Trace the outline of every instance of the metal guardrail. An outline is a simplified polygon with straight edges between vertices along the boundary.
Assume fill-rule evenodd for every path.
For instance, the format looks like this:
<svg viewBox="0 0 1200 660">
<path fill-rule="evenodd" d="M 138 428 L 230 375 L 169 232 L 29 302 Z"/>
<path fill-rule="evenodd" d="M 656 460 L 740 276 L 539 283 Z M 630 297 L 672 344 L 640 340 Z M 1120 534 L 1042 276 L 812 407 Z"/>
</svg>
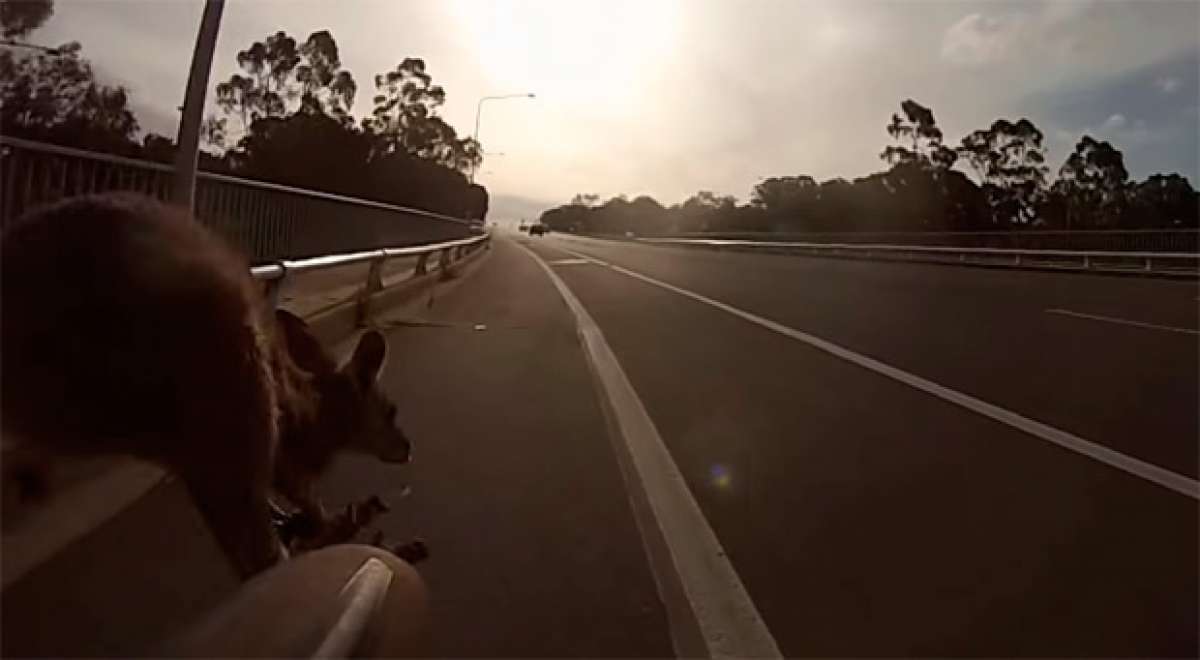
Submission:
<svg viewBox="0 0 1200 660">
<path fill-rule="evenodd" d="M 640 242 L 655 244 L 676 245 L 848 257 L 917 260 L 1019 267 L 1056 267 L 1083 270 L 1128 271 L 1175 274 L 1183 273 L 1200 274 L 1200 252 L 1095 251 L 980 248 L 879 244 L 797 242 L 793 241 L 756 241 L 732 239 L 642 238 Z"/>
<path fill-rule="evenodd" d="M 360 291 L 360 301 L 383 289 L 382 272 L 384 263 L 392 258 L 417 256 L 413 277 L 418 277 L 427 274 L 432 267 L 429 260 L 433 255 L 438 254 L 437 266 L 441 271 L 490 242 L 490 234 L 482 234 L 468 238 L 429 244 L 325 255 L 302 259 L 287 259 L 252 267 L 250 271 L 252 277 L 266 283 L 267 296 L 273 306 L 278 306 L 281 289 L 288 275 L 297 274 L 354 264 L 369 263 L 365 285 Z"/>
<path fill-rule="evenodd" d="M 1200 230 L 1192 229 L 1096 230 L 1014 230 L 1007 231 L 978 231 L 958 232 L 928 231 L 856 232 L 683 232 L 662 238 L 677 238 L 776 242 L 780 241 L 831 244 L 875 244 L 944 247 L 1044 250 L 1173 252 L 1190 252 L 1200 250 Z"/>
<path fill-rule="evenodd" d="M 453 240 L 470 235 L 470 224 L 464 220 L 411 208 L 200 171 L 197 180 L 195 216 L 244 252 L 252 263 Z M 140 192 L 164 200 L 168 198 L 173 169 L 163 164 L 0 136 L 0 230 L 30 207 L 69 196 L 120 190 Z"/>
</svg>

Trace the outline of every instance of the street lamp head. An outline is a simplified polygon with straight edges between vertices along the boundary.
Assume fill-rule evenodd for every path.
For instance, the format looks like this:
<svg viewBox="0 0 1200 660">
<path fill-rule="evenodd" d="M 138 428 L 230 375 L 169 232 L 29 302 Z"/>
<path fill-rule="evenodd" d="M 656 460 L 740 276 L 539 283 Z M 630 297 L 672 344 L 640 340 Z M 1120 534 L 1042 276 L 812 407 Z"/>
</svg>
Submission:
<svg viewBox="0 0 1200 660">
<path fill-rule="evenodd" d="M 475 122 L 475 129 L 472 135 L 472 139 L 478 144 L 480 121 L 483 105 L 485 101 L 490 100 L 512 99 L 519 98 L 535 98 L 535 94 L 531 92 L 492 96 L 486 96 L 480 97 L 477 103 Z M 474 164 L 471 168 L 469 179 L 473 184 L 478 164 Z"/>
</svg>

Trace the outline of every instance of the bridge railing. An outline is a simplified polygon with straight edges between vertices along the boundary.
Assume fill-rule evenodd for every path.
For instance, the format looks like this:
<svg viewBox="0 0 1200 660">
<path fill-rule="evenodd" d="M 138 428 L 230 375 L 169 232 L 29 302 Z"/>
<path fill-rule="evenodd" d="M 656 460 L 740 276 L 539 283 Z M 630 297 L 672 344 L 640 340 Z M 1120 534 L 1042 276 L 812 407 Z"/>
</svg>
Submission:
<svg viewBox="0 0 1200 660">
<path fill-rule="evenodd" d="M 773 242 L 781 241 L 826 244 L 842 244 L 912 245 L 938 247 L 1032 250 L 1177 252 L 1194 252 L 1200 249 L 1200 229 L 1147 229 L 1143 230 L 1021 230 L 999 231 L 935 232 L 918 231 L 898 232 L 688 232 L 661 237 L 668 238 Z"/>
<path fill-rule="evenodd" d="M 645 243 L 775 253 L 854 258 L 925 261 L 1017 267 L 1034 267 L 1105 271 L 1139 271 L 1152 273 L 1197 275 L 1200 271 L 1200 251 L 1118 251 L 947 247 L 942 246 L 782 241 L 760 241 L 728 239 L 644 238 L 638 240 Z"/>
<path fill-rule="evenodd" d="M 472 235 L 468 221 L 416 209 L 201 171 L 197 178 L 195 216 L 244 252 L 253 263 L 373 249 L 444 242 Z M 0 229 L 6 226 L 28 208 L 64 197 L 117 190 L 135 191 L 166 200 L 171 186 L 172 168 L 163 164 L 0 136 Z"/>
<path fill-rule="evenodd" d="M 285 259 L 252 267 L 251 276 L 265 283 L 267 295 L 273 306 L 278 306 L 281 291 L 286 278 L 293 275 L 357 264 L 369 264 L 364 285 L 359 290 L 358 296 L 360 305 L 383 288 L 383 266 L 389 260 L 394 258 L 417 257 L 412 277 L 422 277 L 435 267 L 444 272 L 449 266 L 481 248 L 487 247 L 491 237 L 487 233 L 467 238 L 405 247 L 393 247 L 347 253 L 330 254 L 300 259 Z"/>
</svg>

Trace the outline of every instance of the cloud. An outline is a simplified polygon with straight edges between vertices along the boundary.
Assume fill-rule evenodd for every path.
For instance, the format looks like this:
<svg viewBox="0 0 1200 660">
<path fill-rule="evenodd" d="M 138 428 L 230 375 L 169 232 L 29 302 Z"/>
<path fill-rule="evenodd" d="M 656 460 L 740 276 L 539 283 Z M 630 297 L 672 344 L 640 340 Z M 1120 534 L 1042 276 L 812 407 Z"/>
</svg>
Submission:
<svg viewBox="0 0 1200 660">
<path fill-rule="evenodd" d="M 1131 122 L 1122 114 L 1114 114 L 1103 123 L 1092 131 L 1096 136 L 1106 139 L 1120 146 L 1127 148 L 1136 148 L 1161 141 L 1166 138 L 1165 132 L 1151 130 L 1144 119 L 1136 119 Z"/>
<path fill-rule="evenodd" d="M 1061 162 L 1083 134 L 1109 141 L 1124 153 L 1131 176 L 1139 179 L 1155 172 L 1177 172 L 1194 181 L 1200 181 L 1200 159 L 1197 147 L 1200 143 L 1200 123 L 1195 99 L 1197 74 L 1200 74 L 1200 50 L 1193 47 L 1181 54 L 1099 80 L 1060 85 L 1040 91 L 1023 100 L 1021 105 L 1029 109 L 1029 116 L 1046 132 L 1051 163 Z M 1180 89 L 1169 95 L 1161 93 L 1155 82 L 1168 78 L 1180 81 Z"/>
<path fill-rule="evenodd" d="M 954 64 L 966 66 L 980 66 L 999 62 L 1007 58 L 1021 35 L 1018 21 L 989 17 L 979 13 L 974 13 L 966 16 L 949 28 L 944 35 L 941 50 L 942 58 Z"/>
<path fill-rule="evenodd" d="M 1200 17 L 1200 5 L 1193 3 L 1154 3 L 1151 11 L 1145 3 L 1087 2 L 1064 0 L 1051 0 L 1043 2 L 982 3 L 941 29 L 940 59 L 955 68 L 975 74 L 1006 76 L 1002 84 L 1024 85 L 1033 82 L 1048 87 L 1078 85 L 1140 68 L 1149 63 L 1169 59 L 1186 50 L 1195 48 L 1195 26 Z M 1185 85 L 1184 78 L 1172 76 L 1174 81 L 1159 81 L 1159 89 L 1170 94 Z"/>
<path fill-rule="evenodd" d="M 1081 125 L 1074 129 L 1058 127 L 1049 130 L 1048 150 L 1058 154 L 1064 159 L 1072 151 L 1083 135 L 1087 135 L 1099 140 L 1109 142 L 1124 155 L 1126 165 L 1134 178 L 1139 178 L 1153 171 L 1167 171 L 1172 168 L 1164 160 L 1161 148 L 1180 138 L 1178 128 L 1170 125 L 1152 126 L 1144 118 L 1131 119 L 1123 113 L 1113 113 L 1101 122 L 1090 125 Z M 1190 178 L 1195 178 L 1195 161 L 1189 164 L 1176 165 L 1173 169 Z M 1057 171 L 1058 158 L 1051 158 L 1052 171 Z"/>
<path fill-rule="evenodd" d="M 996 16 L 977 12 L 968 14 L 952 25 L 943 34 L 941 50 L 942 59 L 954 65 L 971 68 L 1037 60 L 1047 63 L 1072 54 L 1081 46 L 1079 36 L 1093 10 L 1093 3 L 1084 2 L 1051 1 L 1035 7 L 1033 11 L 1011 10 L 1003 5 L 990 5 L 989 9 L 998 7 Z"/>
<path fill-rule="evenodd" d="M 1168 137 L 1169 131 L 1163 127 L 1152 129 L 1145 119 L 1138 118 L 1131 120 L 1123 113 L 1114 113 L 1098 124 L 1081 126 L 1076 130 L 1068 130 L 1060 127 L 1053 130 L 1051 134 L 1054 141 L 1066 144 L 1074 145 L 1082 135 L 1089 135 L 1095 138 L 1111 142 L 1119 149 L 1136 149 L 1162 142 Z"/>
<path fill-rule="evenodd" d="M 1155 80 L 1155 85 L 1163 94 L 1173 94 L 1179 90 L 1183 84 L 1181 80 L 1177 78 L 1169 76 L 1165 76 Z"/>
<path fill-rule="evenodd" d="M 1124 114 L 1117 113 L 1109 116 L 1101 126 L 1100 130 L 1107 131 L 1111 131 L 1124 128 L 1129 123 Z"/>
</svg>

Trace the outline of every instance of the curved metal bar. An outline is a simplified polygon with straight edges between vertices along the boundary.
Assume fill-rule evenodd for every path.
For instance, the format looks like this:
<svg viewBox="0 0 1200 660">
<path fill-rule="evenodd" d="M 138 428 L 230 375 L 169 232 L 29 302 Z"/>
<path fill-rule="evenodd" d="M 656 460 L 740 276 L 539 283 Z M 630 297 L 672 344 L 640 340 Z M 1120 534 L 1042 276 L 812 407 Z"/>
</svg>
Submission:
<svg viewBox="0 0 1200 660">
<path fill-rule="evenodd" d="M 338 596 L 341 612 L 311 657 L 316 658 L 348 658 L 360 643 L 370 623 L 383 604 L 394 575 L 389 567 L 377 558 L 372 557 L 366 560 L 344 585 Z"/>
</svg>

